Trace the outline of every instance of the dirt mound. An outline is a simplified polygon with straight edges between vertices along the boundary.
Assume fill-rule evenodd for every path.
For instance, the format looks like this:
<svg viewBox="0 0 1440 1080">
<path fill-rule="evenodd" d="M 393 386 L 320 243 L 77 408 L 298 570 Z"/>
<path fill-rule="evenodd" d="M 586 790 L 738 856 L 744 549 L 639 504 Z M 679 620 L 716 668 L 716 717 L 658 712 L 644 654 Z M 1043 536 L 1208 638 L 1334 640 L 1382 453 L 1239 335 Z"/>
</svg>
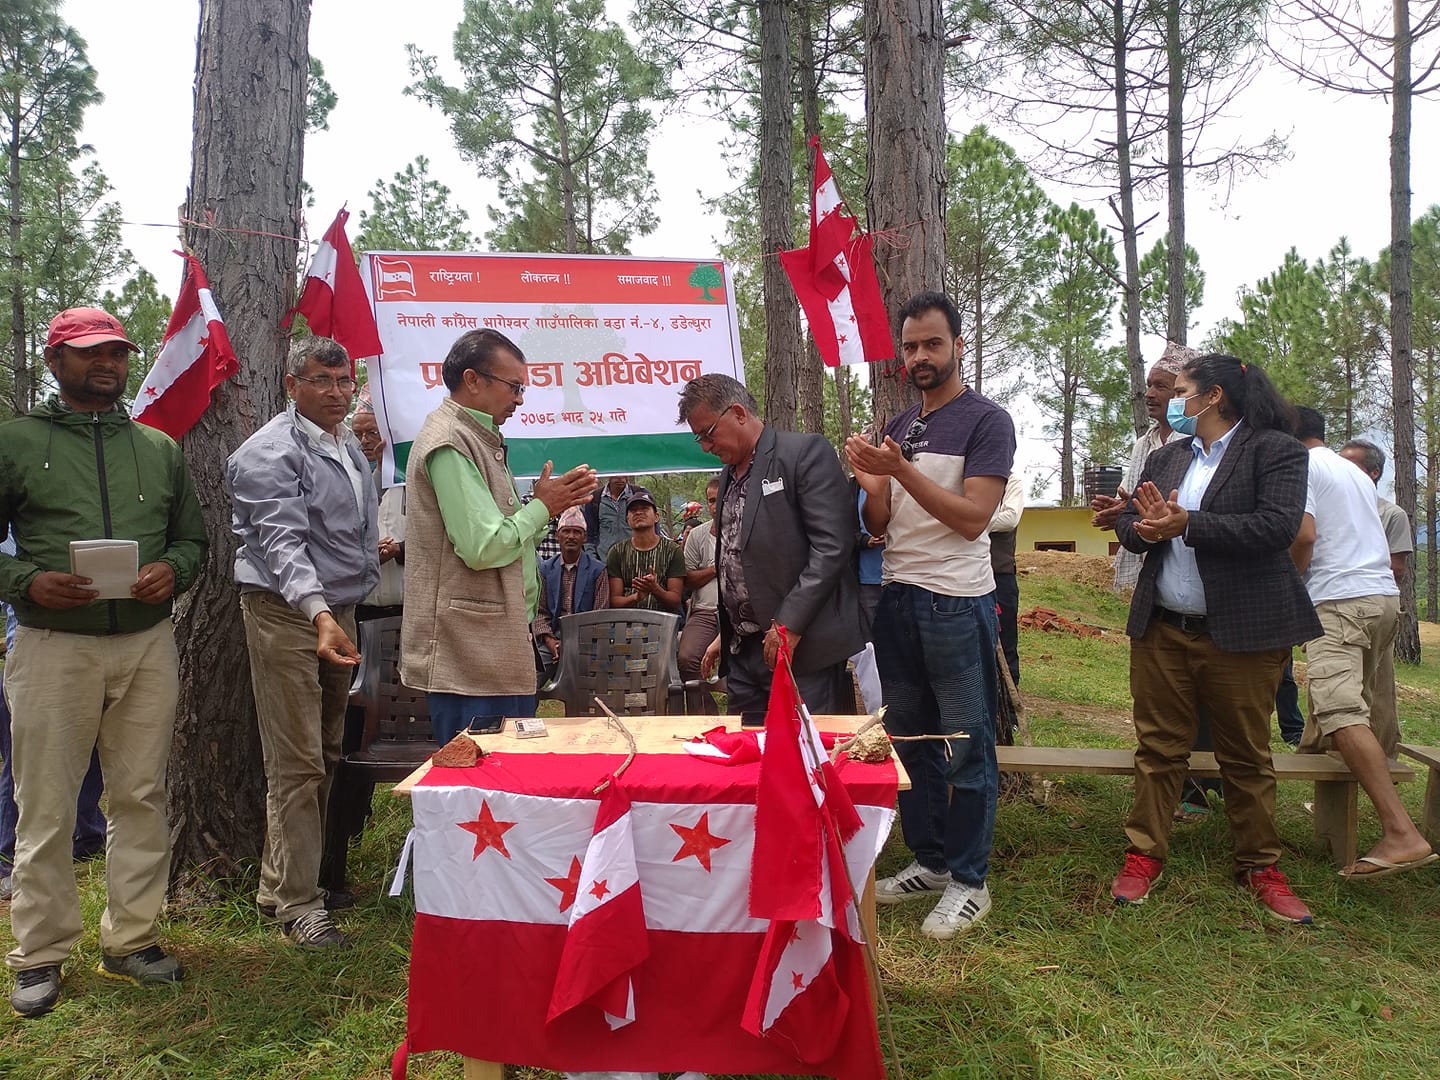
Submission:
<svg viewBox="0 0 1440 1080">
<path fill-rule="evenodd" d="M 1111 557 L 1067 552 L 1047 551 L 1017 552 L 1016 560 L 1017 574 L 1037 574 L 1064 578 L 1075 582 L 1100 588 L 1109 588 L 1113 580 L 1113 561 Z"/>
</svg>

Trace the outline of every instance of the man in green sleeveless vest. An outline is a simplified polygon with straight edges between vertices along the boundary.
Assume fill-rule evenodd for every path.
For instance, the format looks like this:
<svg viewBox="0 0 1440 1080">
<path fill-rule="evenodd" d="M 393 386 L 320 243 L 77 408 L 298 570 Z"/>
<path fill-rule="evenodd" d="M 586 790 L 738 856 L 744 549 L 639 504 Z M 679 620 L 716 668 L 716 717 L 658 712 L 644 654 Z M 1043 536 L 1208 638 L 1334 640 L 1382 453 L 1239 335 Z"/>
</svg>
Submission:
<svg viewBox="0 0 1440 1080">
<path fill-rule="evenodd" d="M 495 731 L 504 718 L 535 715 L 535 667 L 529 627 L 537 612 L 540 587 L 535 549 L 553 517 L 588 500 L 598 483 L 594 470 L 581 464 L 556 477 L 548 461 L 534 487 L 535 499 L 523 506 L 508 465 L 506 443 L 499 430 L 525 397 L 524 355 L 506 336 L 486 328 L 462 334 L 445 358 L 441 375 L 450 394 L 425 421 L 411 448 L 408 468 L 407 571 L 400 672 L 405 685 L 425 691 L 436 740 L 443 745 L 462 730 Z"/>
</svg>

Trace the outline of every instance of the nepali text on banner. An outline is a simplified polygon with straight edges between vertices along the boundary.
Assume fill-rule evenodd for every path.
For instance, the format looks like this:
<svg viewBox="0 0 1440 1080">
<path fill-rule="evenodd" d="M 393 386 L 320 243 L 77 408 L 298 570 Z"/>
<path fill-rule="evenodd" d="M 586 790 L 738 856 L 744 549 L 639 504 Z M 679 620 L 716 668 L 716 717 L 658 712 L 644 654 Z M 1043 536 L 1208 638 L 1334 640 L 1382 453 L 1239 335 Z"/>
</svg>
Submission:
<svg viewBox="0 0 1440 1080">
<path fill-rule="evenodd" d="M 507 336 L 527 360 L 526 398 L 503 428 L 516 476 L 537 476 L 546 460 L 554 460 L 557 473 L 583 461 L 605 474 L 715 469 L 718 464 L 677 421 L 679 394 L 685 383 L 705 373 L 722 373 L 744 381 L 731 270 L 720 260 L 526 254 L 365 252 L 360 267 L 374 310 L 383 350 L 369 371 L 374 408 L 388 443 L 383 473 L 389 482 L 403 482 L 409 447 L 423 422 L 447 392 L 442 377 L 444 359 L 454 341 L 466 332 L 487 327 Z"/>
</svg>

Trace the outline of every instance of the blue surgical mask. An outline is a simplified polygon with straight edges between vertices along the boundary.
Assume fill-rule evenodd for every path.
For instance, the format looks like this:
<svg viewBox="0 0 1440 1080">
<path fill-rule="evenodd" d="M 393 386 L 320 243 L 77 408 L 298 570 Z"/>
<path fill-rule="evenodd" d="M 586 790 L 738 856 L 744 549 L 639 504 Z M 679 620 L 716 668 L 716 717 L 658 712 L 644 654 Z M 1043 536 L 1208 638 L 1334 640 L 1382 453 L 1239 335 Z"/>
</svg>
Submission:
<svg viewBox="0 0 1440 1080">
<path fill-rule="evenodd" d="M 1195 436 L 1198 418 L 1212 406 L 1208 405 L 1198 413 L 1192 416 L 1185 415 L 1185 402 L 1192 399 L 1188 397 L 1174 397 L 1167 404 L 1167 412 L 1166 417 L 1168 425 L 1175 431 L 1183 435 Z"/>
</svg>

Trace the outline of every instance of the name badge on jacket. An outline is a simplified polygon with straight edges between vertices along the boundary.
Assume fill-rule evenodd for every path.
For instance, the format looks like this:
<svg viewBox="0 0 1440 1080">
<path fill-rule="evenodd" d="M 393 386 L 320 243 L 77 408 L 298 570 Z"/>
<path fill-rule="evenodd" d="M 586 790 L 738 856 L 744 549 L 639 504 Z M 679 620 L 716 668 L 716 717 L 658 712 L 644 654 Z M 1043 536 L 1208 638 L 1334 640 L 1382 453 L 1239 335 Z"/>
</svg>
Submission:
<svg viewBox="0 0 1440 1080">
<path fill-rule="evenodd" d="M 785 487 L 783 477 L 772 480 L 762 480 L 762 495 L 767 496 L 779 492 L 783 492 Z"/>
</svg>

